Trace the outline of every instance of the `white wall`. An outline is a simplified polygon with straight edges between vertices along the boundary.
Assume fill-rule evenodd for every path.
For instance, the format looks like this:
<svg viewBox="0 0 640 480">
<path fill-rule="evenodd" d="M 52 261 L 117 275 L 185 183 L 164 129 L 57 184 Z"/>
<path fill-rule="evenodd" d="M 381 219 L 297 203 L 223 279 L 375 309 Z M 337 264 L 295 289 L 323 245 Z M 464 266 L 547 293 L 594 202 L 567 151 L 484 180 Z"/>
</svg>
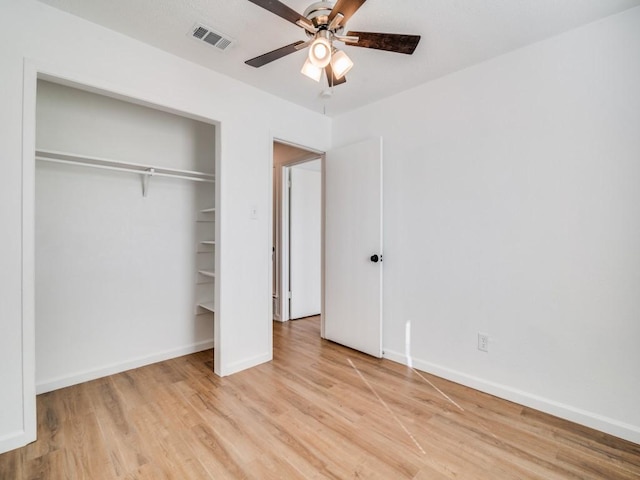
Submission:
<svg viewBox="0 0 640 480">
<path fill-rule="evenodd" d="M 271 359 L 271 215 L 271 171 L 272 141 L 275 137 L 322 151 L 328 148 L 330 141 L 330 123 L 329 119 L 136 41 L 31 0 L 4 0 L 0 8 L 0 133 L 0 224 L 2 228 L 0 259 L 0 441 L 0 452 L 19 446 L 35 437 L 34 366 L 30 353 L 34 355 L 33 312 L 33 161 L 29 152 L 36 146 L 33 135 L 35 94 L 34 70 L 155 105 L 201 118 L 220 121 L 220 157 L 216 166 L 220 187 L 217 196 L 219 239 L 216 266 L 219 275 L 216 350 L 216 371 L 225 375 Z M 253 206 L 258 206 L 258 220 L 252 220 L 249 215 Z M 26 106 L 23 134 L 23 101 Z"/>
<path fill-rule="evenodd" d="M 321 161 L 319 159 L 291 167 L 290 212 L 290 279 L 291 303 L 290 318 L 294 319 L 321 314 L 321 261 L 322 253 L 321 249 L 322 221 L 322 184 Z"/>
<path fill-rule="evenodd" d="M 35 311 L 36 321 L 36 384 L 38 392 L 44 392 L 143 364 L 213 347 L 213 316 L 194 307 L 202 295 L 213 300 L 212 280 L 197 274 L 198 269 L 212 269 L 214 258 L 210 248 L 200 245 L 199 240 L 214 239 L 214 224 L 197 222 L 199 209 L 214 206 L 214 184 L 152 177 L 147 196 L 143 198 L 140 175 L 39 162 L 36 169 Z M 215 147 L 215 127 L 201 122 L 48 82 L 38 82 L 36 132 L 37 149 L 60 151 L 165 167 L 214 173 Z"/>
<path fill-rule="evenodd" d="M 640 443 L 640 348 L 640 184 L 640 7 L 442 78 L 337 118 L 333 124 L 334 146 L 377 135 L 384 136 L 384 245 L 384 356 L 477 388 L 591 426 Z M 478 331 L 490 335 L 489 354 L 476 350 Z M 410 323 L 410 359 L 405 348 L 406 324 Z"/>
</svg>

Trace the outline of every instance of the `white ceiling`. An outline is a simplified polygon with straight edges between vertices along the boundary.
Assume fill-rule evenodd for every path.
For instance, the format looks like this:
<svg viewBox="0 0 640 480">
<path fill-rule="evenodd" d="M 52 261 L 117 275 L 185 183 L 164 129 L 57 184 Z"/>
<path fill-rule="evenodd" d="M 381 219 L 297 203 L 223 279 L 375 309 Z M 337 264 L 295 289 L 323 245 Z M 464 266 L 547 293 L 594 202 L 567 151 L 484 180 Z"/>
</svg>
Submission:
<svg viewBox="0 0 640 480">
<path fill-rule="evenodd" d="M 45 3 L 209 68 L 318 112 L 334 115 L 350 110 L 521 47 L 638 5 L 640 0 L 368 0 L 347 23 L 347 30 L 393 33 L 419 34 L 423 37 L 413 56 L 355 47 L 344 47 L 356 65 L 347 76 L 347 83 L 336 87 L 331 99 L 320 98 L 325 83 L 318 84 L 299 73 L 307 50 L 294 53 L 258 69 L 245 65 L 244 61 L 277 48 L 306 38 L 303 30 L 246 0 L 39 0 Z M 236 43 L 224 52 L 190 37 L 191 30 L 195 23 L 202 23 L 235 39 Z M 283 2 L 301 14 L 314 1 L 310 0 L 284 0 Z"/>
</svg>

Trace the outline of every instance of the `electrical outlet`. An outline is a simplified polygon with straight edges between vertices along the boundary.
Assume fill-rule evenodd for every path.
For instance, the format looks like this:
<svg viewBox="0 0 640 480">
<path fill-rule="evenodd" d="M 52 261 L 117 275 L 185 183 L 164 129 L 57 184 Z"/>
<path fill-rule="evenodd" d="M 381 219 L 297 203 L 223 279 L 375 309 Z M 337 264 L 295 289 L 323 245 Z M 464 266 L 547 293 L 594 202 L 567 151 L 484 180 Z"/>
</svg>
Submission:
<svg viewBox="0 0 640 480">
<path fill-rule="evenodd" d="M 489 342 L 489 336 L 485 334 L 478 333 L 478 350 L 485 352 L 488 352 Z"/>
</svg>

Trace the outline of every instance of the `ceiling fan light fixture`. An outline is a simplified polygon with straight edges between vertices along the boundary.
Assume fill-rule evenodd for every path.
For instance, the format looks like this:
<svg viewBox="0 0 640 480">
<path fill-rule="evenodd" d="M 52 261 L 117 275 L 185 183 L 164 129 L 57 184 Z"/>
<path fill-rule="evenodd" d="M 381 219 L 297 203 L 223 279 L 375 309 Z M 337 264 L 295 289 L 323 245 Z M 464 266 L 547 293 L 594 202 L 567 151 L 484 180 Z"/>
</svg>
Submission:
<svg viewBox="0 0 640 480">
<path fill-rule="evenodd" d="M 331 61 L 331 67 L 336 78 L 339 79 L 343 77 L 353 66 L 353 62 L 344 51 L 336 50 L 332 56 Z"/>
<path fill-rule="evenodd" d="M 346 74 L 353 66 L 353 61 L 344 53 L 334 48 L 333 43 L 339 41 L 351 46 L 412 55 L 422 37 L 415 35 L 358 31 L 346 31 L 346 24 L 354 13 L 364 4 L 367 0 L 340 0 L 316 1 L 306 9 L 302 16 L 279 0 L 250 0 L 248 1 L 299 27 L 303 28 L 307 36 L 307 41 L 300 40 L 245 61 L 247 65 L 257 68 L 305 48 L 309 48 L 307 59 L 301 70 L 304 75 L 319 82 L 325 72 L 329 88 L 346 83 Z"/>
<path fill-rule="evenodd" d="M 321 81 L 320 80 L 322 75 L 323 69 L 317 67 L 307 58 L 301 70 L 301 73 L 317 82 Z"/>
<path fill-rule="evenodd" d="M 311 63 L 318 68 L 323 68 L 327 66 L 331 60 L 332 45 L 330 39 L 330 33 L 325 30 L 319 32 L 309 48 L 308 58 Z"/>
</svg>

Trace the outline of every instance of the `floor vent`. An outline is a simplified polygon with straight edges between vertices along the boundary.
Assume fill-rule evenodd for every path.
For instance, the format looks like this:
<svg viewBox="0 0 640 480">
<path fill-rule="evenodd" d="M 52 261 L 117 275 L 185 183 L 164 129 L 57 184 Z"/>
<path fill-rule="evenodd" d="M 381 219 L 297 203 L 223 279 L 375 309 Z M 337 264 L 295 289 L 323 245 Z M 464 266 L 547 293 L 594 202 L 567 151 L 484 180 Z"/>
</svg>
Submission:
<svg viewBox="0 0 640 480">
<path fill-rule="evenodd" d="M 202 41 L 214 46 L 223 52 L 230 47 L 235 41 L 229 37 L 206 26 L 201 24 L 196 24 L 192 29 L 190 33 L 193 38 L 197 40 Z"/>
</svg>

